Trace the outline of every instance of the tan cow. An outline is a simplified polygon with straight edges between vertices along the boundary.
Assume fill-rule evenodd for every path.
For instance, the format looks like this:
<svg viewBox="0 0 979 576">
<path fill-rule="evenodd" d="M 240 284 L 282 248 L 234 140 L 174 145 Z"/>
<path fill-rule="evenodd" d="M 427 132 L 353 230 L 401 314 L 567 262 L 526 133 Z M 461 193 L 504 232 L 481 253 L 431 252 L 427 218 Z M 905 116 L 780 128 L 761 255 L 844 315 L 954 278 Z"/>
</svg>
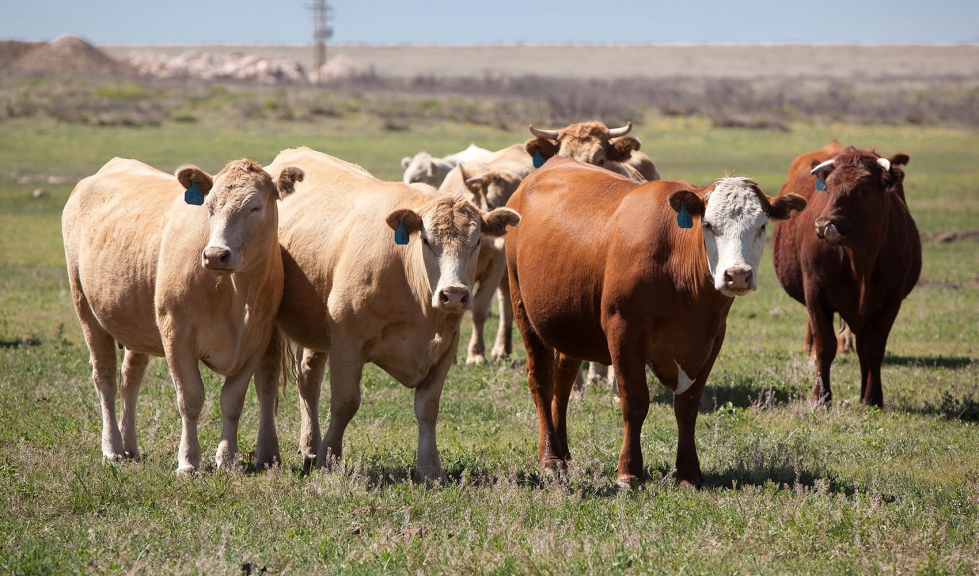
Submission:
<svg viewBox="0 0 979 576">
<path fill-rule="evenodd" d="M 269 167 L 272 175 L 287 166 L 300 166 L 307 178 L 282 205 L 279 232 L 285 270 L 285 290 L 277 318 L 279 329 L 302 348 L 298 380 L 302 417 L 300 448 L 308 465 L 322 466 L 342 457 L 343 431 L 360 406 L 360 382 L 364 363 L 373 362 L 402 384 L 415 390 L 414 406 L 419 428 L 417 471 L 425 479 L 440 479 L 442 474 L 435 438 L 439 401 L 444 380 L 456 353 L 462 315 L 470 306 L 478 252 L 484 236 L 501 236 L 520 221 L 517 213 L 504 207 L 485 213 L 462 197 L 438 193 L 428 185 L 381 182 L 359 167 L 307 148 L 283 150 Z M 330 366 L 330 425 L 321 443 L 318 416 L 319 392 L 327 361 Z M 265 387 L 274 386 L 280 346 L 270 346 L 255 381 Z M 404 246 L 394 242 L 401 227 L 408 237 Z M 264 424 L 260 429 L 274 431 L 274 425 Z M 262 410 L 263 418 L 273 411 Z"/>
<path fill-rule="evenodd" d="M 446 193 L 463 193 L 469 195 L 475 204 L 486 210 L 503 207 L 524 178 L 534 170 L 531 157 L 526 154 L 523 145 L 515 144 L 491 154 L 475 162 L 461 163 L 449 173 L 439 190 Z M 503 238 L 498 238 L 493 242 L 484 243 L 480 251 L 476 277 L 479 286 L 474 296 L 472 311 L 473 330 L 467 353 L 467 364 L 480 364 L 486 362 L 485 353 L 484 326 L 491 309 L 493 293 L 497 292 L 500 305 L 500 322 L 491 358 L 498 359 L 508 356 L 512 351 L 512 331 L 513 319 L 509 287 L 507 280 Z"/>
<path fill-rule="evenodd" d="M 275 182 L 260 166 L 246 159 L 231 162 L 213 178 L 195 166 L 180 167 L 174 177 L 137 161 L 115 158 L 76 186 L 63 212 L 63 231 L 70 284 L 75 308 L 91 353 L 93 378 L 100 398 L 103 424 L 102 452 L 110 460 L 139 457 L 135 429 L 135 404 L 149 355 L 166 357 L 172 375 L 183 424 L 178 458 L 179 472 L 198 470 L 202 461 L 196 428 L 205 396 L 198 360 L 226 378 L 221 394 L 222 432 L 215 460 L 220 468 L 233 464 L 237 451 L 237 428 L 247 385 L 270 340 L 282 291 L 282 267 L 277 238 L 277 200 L 289 193 L 304 174 L 296 168 L 282 170 Z M 125 348 L 122 372 L 122 429 L 116 424 L 116 342 Z M 207 195 L 204 205 L 190 205 L 183 199 L 187 189 Z M 259 390 L 274 405 L 277 388 Z M 260 457 L 277 447 L 259 444 Z"/>
<path fill-rule="evenodd" d="M 570 125 L 558 130 L 540 130 L 531 125 L 529 130 L 537 137 L 525 143 L 526 150 L 533 158 L 538 152 L 545 161 L 555 155 L 602 167 L 625 176 L 634 181 L 639 182 L 659 180 L 660 176 L 654 164 L 647 155 L 639 151 L 641 144 L 639 140 L 633 137 L 625 137 L 632 129 L 632 122 L 623 127 L 610 129 L 600 122 L 585 122 Z"/>
</svg>

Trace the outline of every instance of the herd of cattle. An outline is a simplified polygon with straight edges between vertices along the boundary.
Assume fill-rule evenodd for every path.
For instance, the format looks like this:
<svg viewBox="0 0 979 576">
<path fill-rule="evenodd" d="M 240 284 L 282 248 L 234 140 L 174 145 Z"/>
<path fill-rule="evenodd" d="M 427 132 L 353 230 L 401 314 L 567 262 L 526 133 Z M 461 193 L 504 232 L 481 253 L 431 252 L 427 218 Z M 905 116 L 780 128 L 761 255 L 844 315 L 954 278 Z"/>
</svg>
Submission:
<svg viewBox="0 0 979 576">
<path fill-rule="evenodd" d="M 675 478 L 683 485 L 704 483 L 693 435 L 702 393 L 725 336 L 727 315 L 735 298 L 755 290 L 768 221 L 781 221 L 774 231 L 774 268 L 785 291 L 808 309 L 806 339 L 816 365 L 812 399 L 816 405 L 831 402 L 830 365 L 837 352 L 834 313 L 856 337 L 864 404 L 882 406 L 880 370 L 888 335 L 901 304 L 916 283 L 921 267 L 921 245 L 903 193 L 905 153 L 886 158 L 834 142 L 794 160 L 778 197 L 769 197 L 748 177 L 723 177 L 705 187 L 663 179 L 627 126 L 613 129 L 590 121 L 553 131 L 530 128 L 536 138 L 492 152 L 474 146 L 442 159 L 423 153 L 403 159 L 404 182 L 382 182 L 360 167 L 307 148 L 284 150 L 265 169 L 250 160 L 235 160 L 214 176 L 188 165 L 171 176 L 135 160 L 114 159 L 75 187 L 63 213 L 63 232 L 73 302 L 88 345 L 102 413 L 102 452 L 111 461 L 139 457 L 134 409 L 149 355 L 167 358 L 183 423 L 177 469 L 185 473 L 202 467 L 197 428 L 205 396 L 198 361 L 225 378 L 220 399 L 222 430 L 215 463 L 226 468 L 237 458 L 237 429 L 247 387 L 253 375 L 260 406 L 256 462 L 260 469 L 282 462 L 274 420 L 282 371 L 295 358 L 302 420 L 299 442 L 305 466 L 327 466 L 342 457 L 343 433 L 361 403 L 360 381 L 364 364 L 372 361 L 413 393 L 418 430 L 417 473 L 428 480 L 442 477 L 435 432 L 442 387 L 456 356 L 463 313 L 471 309 L 473 328 L 466 363 L 486 362 L 483 330 L 494 292 L 499 292 L 501 321 L 490 359 L 509 356 L 514 319 L 526 348 L 528 381 L 539 423 L 539 459 L 542 467 L 561 468 L 572 458 L 567 433 L 567 406 L 584 361 L 612 366 L 625 426 L 617 479 L 622 486 L 644 482 L 640 432 L 650 404 L 646 367 L 672 392 L 679 431 Z M 329 362 L 330 420 L 324 436 L 318 422 L 320 389 Z M 116 417 L 117 346 L 122 349 L 121 426 Z"/>
</svg>

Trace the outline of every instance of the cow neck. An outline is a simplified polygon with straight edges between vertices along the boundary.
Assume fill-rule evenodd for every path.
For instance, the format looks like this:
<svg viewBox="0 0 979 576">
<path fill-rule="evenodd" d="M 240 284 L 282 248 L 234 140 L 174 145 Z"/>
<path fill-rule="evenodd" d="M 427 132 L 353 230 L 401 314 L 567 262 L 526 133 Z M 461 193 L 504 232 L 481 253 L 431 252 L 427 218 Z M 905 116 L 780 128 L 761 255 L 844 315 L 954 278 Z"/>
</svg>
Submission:
<svg viewBox="0 0 979 576">
<path fill-rule="evenodd" d="M 855 249 L 850 246 L 844 246 L 844 250 L 849 257 L 852 271 L 859 285 L 859 311 L 862 316 L 866 308 L 866 298 L 869 291 L 869 284 L 886 239 L 889 226 L 890 198 L 886 197 L 886 191 L 879 226 L 876 226 L 859 244 L 859 248 Z"/>
<path fill-rule="evenodd" d="M 251 313 L 258 297 L 265 293 L 265 289 L 271 282 L 279 249 L 277 241 L 265 255 L 246 270 L 232 273 L 229 278 L 235 292 L 242 295 L 245 301 L 245 323 L 251 322 Z M 266 311 L 270 318 L 274 311 Z"/>
</svg>

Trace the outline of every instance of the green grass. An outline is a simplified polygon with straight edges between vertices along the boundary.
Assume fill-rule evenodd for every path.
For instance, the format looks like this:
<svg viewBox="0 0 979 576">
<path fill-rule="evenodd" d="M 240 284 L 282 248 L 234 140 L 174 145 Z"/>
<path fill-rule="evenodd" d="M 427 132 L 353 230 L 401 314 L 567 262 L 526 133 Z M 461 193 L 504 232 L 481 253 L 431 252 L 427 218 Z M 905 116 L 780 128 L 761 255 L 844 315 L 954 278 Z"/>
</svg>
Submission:
<svg viewBox="0 0 979 576">
<path fill-rule="evenodd" d="M 575 461 L 565 478 L 543 474 L 536 464 L 536 420 L 526 383 L 520 339 L 512 363 L 453 367 L 446 384 L 439 423 L 439 445 L 449 483 L 429 487 L 412 482 L 416 429 L 409 393 L 373 366 L 365 370 L 363 404 L 346 435 L 344 469 L 302 476 L 296 451 L 299 420 L 294 384 L 280 406 L 278 427 L 286 467 L 270 473 L 209 471 L 193 479 L 174 476 L 180 421 L 165 361 L 151 360 L 139 400 L 138 427 L 143 461 L 111 465 L 101 462 L 99 413 L 80 330 L 71 308 L 60 237 L 60 211 L 73 184 L 17 183 L 10 173 L 83 177 L 115 155 L 138 158 L 167 171 L 189 161 L 215 172 L 230 158 L 246 156 L 267 164 L 281 148 L 306 145 L 363 165 L 384 179 L 400 177 L 399 158 L 423 148 L 437 155 L 461 149 L 471 141 L 495 149 L 528 136 L 457 124 L 389 134 L 370 121 L 301 123 L 249 122 L 228 128 L 202 122 L 166 124 L 156 128 L 102 128 L 35 122 L 0 123 L 0 573 L 240 573 L 243 562 L 278 573 L 796 573 L 977 573 L 979 537 L 979 242 L 925 243 L 922 282 L 905 302 L 891 336 L 883 373 L 886 411 L 859 406 L 856 357 L 839 358 L 833 368 L 836 405 L 827 412 L 811 412 L 806 402 L 814 372 L 801 351 L 804 310 L 778 287 L 767 250 L 757 292 L 737 301 L 729 318 L 728 335 L 705 394 L 696 438 L 709 489 L 699 492 L 676 489 L 671 480 L 677 440 L 670 393 L 652 379 L 653 402 L 642 436 L 649 480 L 645 491 L 619 492 L 613 486 L 622 418 L 606 389 L 591 386 L 572 398 L 570 435 Z M 769 195 L 777 192 L 791 159 L 832 139 L 911 155 L 906 184 L 911 210 L 924 231 L 979 228 L 979 134 L 936 129 L 797 125 L 790 134 L 710 129 L 704 120 L 650 119 L 635 131 L 664 176 L 704 183 L 729 171 L 755 177 Z M 204 371 L 208 397 L 201 426 L 201 442 L 211 459 L 219 437 L 218 378 Z M 241 448 L 253 459 L 258 407 L 251 391 L 242 417 Z M 30 198 L 38 186 L 48 195 Z"/>
</svg>

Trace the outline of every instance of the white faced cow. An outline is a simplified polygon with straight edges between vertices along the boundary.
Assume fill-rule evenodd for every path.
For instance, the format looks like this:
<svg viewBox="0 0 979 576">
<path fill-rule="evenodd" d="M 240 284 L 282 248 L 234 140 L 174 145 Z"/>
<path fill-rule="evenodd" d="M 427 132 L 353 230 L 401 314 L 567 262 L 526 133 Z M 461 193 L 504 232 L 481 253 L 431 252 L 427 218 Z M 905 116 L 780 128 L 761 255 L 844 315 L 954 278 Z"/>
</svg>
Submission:
<svg viewBox="0 0 979 576">
<path fill-rule="evenodd" d="M 197 361 L 226 377 L 221 394 L 222 434 L 216 457 L 218 467 L 231 466 L 237 452 L 237 425 L 248 383 L 271 337 L 282 291 L 282 267 L 277 238 L 277 200 L 292 191 L 294 183 L 303 179 L 303 172 L 295 168 L 281 169 L 276 180 L 249 159 L 232 162 L 213 178 L 193 165 L 176 170 L 176 178 L 136 161 L 116 158 L 76 186 L 63 212 L 63 230 L 69 279 L 74 303 L 91 355 L 93 377 L 102 407 L 102 452 L 110 460 L 139 457 L 134 423 L 136 400 L 149 355 L 166 357 L 173 378 L 183 425 L 178 458 L 181 473 L 201 468 L 197 427 L 205 392 Z M 116 424 L 116 343 L 125 348 L 122 372 L 122 429 Z M 202 205 L 187 204 L 184 193 L 201 194 Z M 277 388 L 273 385 L 269 393 L 274 404 Z"/>
</svg>

